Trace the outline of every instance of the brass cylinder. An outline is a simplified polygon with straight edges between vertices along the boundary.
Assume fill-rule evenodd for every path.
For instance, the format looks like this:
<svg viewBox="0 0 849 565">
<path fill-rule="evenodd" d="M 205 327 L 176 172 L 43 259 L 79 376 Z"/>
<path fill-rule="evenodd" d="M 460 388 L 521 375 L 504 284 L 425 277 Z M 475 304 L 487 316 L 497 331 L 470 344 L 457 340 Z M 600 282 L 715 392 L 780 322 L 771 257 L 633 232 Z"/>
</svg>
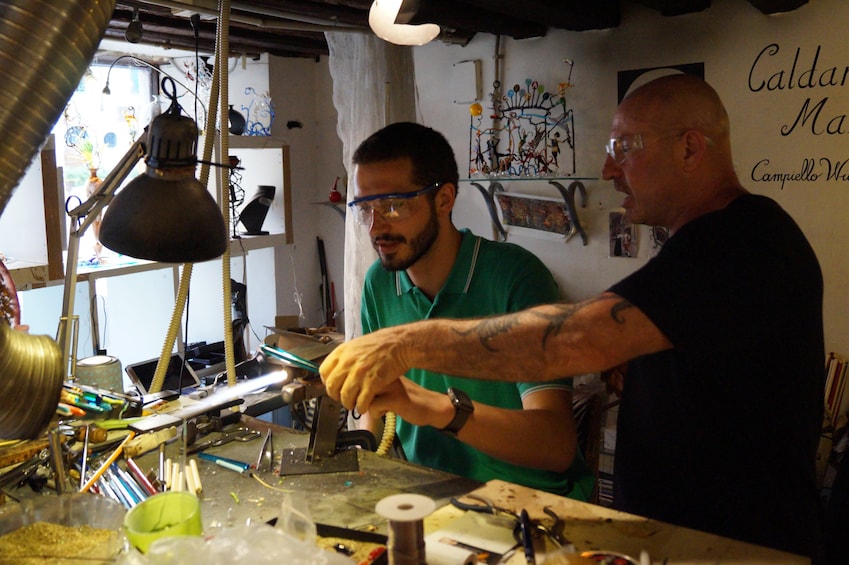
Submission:
<svg viewBox="0 0 849 565">
<path fill-rule="evenodd" d="M 7 323 L 0 321 L 0 438 L 15 439 L 33 439 L 39 437 L 55 413 L 62 388 L 64 376 L 61 350 L 52 338 L 42 335 L 33 335 L 12 329 Z"/>
</svg>

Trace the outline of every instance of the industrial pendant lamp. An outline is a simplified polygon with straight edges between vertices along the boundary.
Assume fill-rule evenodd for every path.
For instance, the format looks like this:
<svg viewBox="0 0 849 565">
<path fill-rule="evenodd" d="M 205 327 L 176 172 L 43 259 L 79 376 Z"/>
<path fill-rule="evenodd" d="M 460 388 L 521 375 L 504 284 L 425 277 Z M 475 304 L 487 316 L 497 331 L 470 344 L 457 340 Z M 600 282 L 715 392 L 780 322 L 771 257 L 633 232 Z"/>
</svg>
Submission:
<svg viewBox="0 0 849 565">
<path fill-rule="evenodd" d="M 180 107 L 173 95 L 171 107 L 153 120 L 147 133 L 146 173 L 138 176 L 118 192 L 105 212 L 100 231 L 100 241 L 113 251 L 137 258 L 170 263 L 200 262 L 219 257 L 226 250 L 227 238 L 223 217 L 217 204 L 204 185 L 195 178 L 198 129 L 192 118 L 180 115 Z"/>
<path fill-rule="evenodd" d="M 422 24 L 418 25 L 396 24 L 395 22 L 404 0 L 374 0 L 369 11 L 369 24 L 374 33 L 383 40 L 399 45 L 423 45 L 436 38 L 440 32 L 440 27 L 435 24 Z"/>
</svg>

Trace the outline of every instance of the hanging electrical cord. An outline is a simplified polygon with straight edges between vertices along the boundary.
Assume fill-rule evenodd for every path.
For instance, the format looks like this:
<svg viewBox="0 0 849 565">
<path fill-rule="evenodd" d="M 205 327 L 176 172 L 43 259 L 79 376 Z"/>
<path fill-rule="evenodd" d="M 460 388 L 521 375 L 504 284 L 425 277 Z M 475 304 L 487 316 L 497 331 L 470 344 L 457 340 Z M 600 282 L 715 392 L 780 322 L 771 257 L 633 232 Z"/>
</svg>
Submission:
<svg viewBox="0 0 849 565">
<path fill-rule="evenodd" d="M 298 305 L 299 311 L 299 320 L 305 320 L 305 315 L 303 307 L 303 294 L 299 291 L 298 286 L 293 251 L 294 253 L 294 245 L 293 249 L 290 253 L 290 260 L 292 268 L 291 270 L 293 278 L 294 296 L 294 302 Z"/>
<path fill-rule="evenodd" d="M 190 18 L 190 22 L 192 26 L 195 43 L 195 65 L 197 66 L 199 51 L 200 16 L 198 13 L 194 13 Z M 199 98 L 198 93 L 200 79 L 199 72 L 196 71 L 195 83 L 194 87 L 195 95 L 195 118 L 197 121 L 197 106 Z"/>
<path fill-rule="evenodd" d="M 243 259 L 242 266 L 242 277 L 241 282 L 247 287 L 247 260 L 246 262 L 247 251 L 244 244 L 244 239 L 239 238 L 234 240 L 234 241 L 238 242 Z M 263 343 L 263 339 L 258 335 L 249 319 L 248 318 L 245 328 L 247 330 L 253 335 L 259 345 Z M 247 351 L 250 351 L 249 346 Z"/>
<path fill-rule="evenodd" d="M 186 263 L 183 267 L 174 308 L 149 392 L 160 392 L 170 362 L 171 354 L 179 328 L 188 295 L 193 268 L 193 263 Z M 218 73 L 214 73 L 212 83 L 206 119 L 203 154 L 199 176 L 199 182 L 205 186 L 208 185 L 211 158 L 213 149 L 214 135 L 209 135 L 210 129 L 214 133 L 215 129 L 214 125 L 217 121 L 218 100 Z M 227 328 L 225 323 L 225 340 L 227 332 Z"/>
</svg>

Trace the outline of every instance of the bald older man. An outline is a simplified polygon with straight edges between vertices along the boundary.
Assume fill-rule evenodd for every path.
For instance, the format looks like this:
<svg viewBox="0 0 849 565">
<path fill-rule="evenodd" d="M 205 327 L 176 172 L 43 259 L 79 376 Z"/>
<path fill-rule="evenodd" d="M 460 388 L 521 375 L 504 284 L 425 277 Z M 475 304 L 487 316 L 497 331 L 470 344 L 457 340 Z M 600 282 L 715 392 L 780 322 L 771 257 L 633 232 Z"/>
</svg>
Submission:
<svg viewBox="0 0 849 565">
<path fill-rule="evenodd" d="M 620 510 L 812 557 L 819 550 L 820 522 L 815 476 L 815 455 L 822 417 L 824 350 L 822 315 L 823 280 L 817 258 L 799 227 L 772 199 L 747 193 L 734 172 L 727 112 L 714 89 L 696 76 L 676 75 L 658 78 L 627 95 L 615 113 L 602 176 L 625 196 L 622 202 L 628 221 L 668 227 L 671 236 L 658 255 L 644 266 L 599 295 L 581 303 L 545 305 L 502 316 L 472 320 L 433 320 L 380 331 L 340 346 L 320 367 L 330 395 L 364 412 L 378 396 L 398 386 L 396 378 L 412 367 L 495 380 L 551 379 L 626 366 L 620 406 L 614 476 L 614 504 Z"/>
</svg>

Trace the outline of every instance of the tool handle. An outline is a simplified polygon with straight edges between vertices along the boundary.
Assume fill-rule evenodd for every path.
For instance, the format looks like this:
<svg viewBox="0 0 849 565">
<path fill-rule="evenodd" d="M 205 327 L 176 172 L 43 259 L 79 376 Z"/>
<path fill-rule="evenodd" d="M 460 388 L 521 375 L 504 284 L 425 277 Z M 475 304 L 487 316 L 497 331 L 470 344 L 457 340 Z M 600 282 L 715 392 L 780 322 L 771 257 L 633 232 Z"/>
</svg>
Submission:
<svg viewBox="0 0 849 565">
<path fill-rule="evenodd" d="M 522 509 L 519 516 L 519 520 L 522 536 L 523 546 L 526 559 L 528 565 L 535 565 L 536 562 L 532 534 L 533 529 L 531 525 L 528 513 L 526 509 Z"/>
</svg>

